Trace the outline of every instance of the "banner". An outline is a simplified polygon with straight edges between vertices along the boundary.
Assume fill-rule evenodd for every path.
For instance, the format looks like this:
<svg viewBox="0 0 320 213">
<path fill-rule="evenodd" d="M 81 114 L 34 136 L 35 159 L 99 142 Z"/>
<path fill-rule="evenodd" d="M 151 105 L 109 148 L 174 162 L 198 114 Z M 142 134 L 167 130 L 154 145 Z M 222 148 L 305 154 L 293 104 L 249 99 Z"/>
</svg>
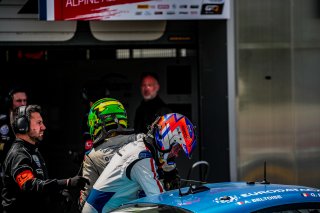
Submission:
<svg viewBox="0 0 320 213">
<path fill-rule="evenodd" d="M 48 20 L 52 21 L 67 20 L 136 20 L 187 20 L 210 19 L 228 19 L 230 15 L 230 0 L 39 0 L 40 6 L 40 20 Z"/>
</svg>

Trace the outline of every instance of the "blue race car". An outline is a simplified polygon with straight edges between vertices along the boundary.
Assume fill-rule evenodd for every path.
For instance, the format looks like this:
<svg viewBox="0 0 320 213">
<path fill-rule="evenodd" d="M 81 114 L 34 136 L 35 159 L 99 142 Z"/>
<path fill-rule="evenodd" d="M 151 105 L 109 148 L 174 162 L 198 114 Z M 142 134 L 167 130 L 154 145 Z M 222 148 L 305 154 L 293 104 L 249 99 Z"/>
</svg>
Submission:
<svg viewBox="0 0 320 213">
<path fill-rule="evenodd" d="M 264 168 L 264 180 L 260 182 L 230 182 L 206 184 L 199 185 L 199 181 L 193 181 L 198 183 L 198 186 L 194 185 L 170 191 L 157 195 L 141 198 L 130 202 L 113 211 L 114 212 L 146 212 L 150 213 L 163 212 L 175 213 L 186 212 L 209 213 L 228 212 L 239 212 L 243 213 L 246 212 L 263 213 L 270 212 L 293 213 L 313 213 L 320 212 L 320 189 L 302 186 L 291 185 L 271 184 L 266 180 L 266 162 Z M 202 161 L 194 164 L 189 172 L 187 180 L 189 179 L 191 171 L 199 165 L 207 165 L 206 173 L 209 169 L 209 163 Z"/>
<path fill-rule="evenodd" d="M 271 212 L 313 212 L 311 213 L 320 212 L 320 189 L 301 186 L 248 182 L 227 182 L 223 183 L 205 184 L 197 187 L 192 186 L 166 192 L 161 194 L 143 198 L 132 201 L 113 211 L 114 212 L 188 212 L 210 213 L 208 212 Z"/>
</svg>

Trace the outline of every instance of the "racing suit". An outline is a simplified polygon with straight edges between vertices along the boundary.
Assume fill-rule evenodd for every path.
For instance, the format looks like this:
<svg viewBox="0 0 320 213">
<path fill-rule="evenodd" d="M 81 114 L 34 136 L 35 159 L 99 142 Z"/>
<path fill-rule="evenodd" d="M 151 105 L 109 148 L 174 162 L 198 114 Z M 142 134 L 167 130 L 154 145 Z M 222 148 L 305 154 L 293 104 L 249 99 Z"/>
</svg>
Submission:
<svg viewBox="0 0 320 213">
<path fill-rule="evenodd" d="M 88 151 L 85 155 L 83 163 L 82 176 L 90 180 L 90 185 L 86 185 L 85 189 L 80 192 L 79 206 L 81 210 L 93 185 L 96 181 L 115 153 L 121 147 L 128 143 L 136 140 L 143 137 L 143 134 L 131 134 L 129 135 L 117 135 L 117 136 L 105 139 L 102 143 Z"/>
<path fill-rule="evenodd" d="M 140 190 L 143 190 L 147 196 L 160 193 L 164 191 L 162 184 L 158 179 L 157 170 L 153 156 L 146 146 L 143 138 L 139 138 L 139 139 L 124 146 L 117 151 L 94 185 L 83 208 L 83 213 L 100 212 L 109 212 L 113 209 L 118 207 L 122 204 L 135 199 L 138 198 L 138 194 Z"/>
<path fill-rule="evenodd" d="M 36 145 L 33 145 L 20 139 L 16 139 L 8 153 L 3 166 L 4 171 L 2 196 L 3 200 L 2 202 L 4 213 L 15 212 L 52 212 L 55 206 L 51 204 L 54 197 L 57 200 L 66 184 L 65 180 L 49 179 L 45 163 Z M 49 194 L 51 199 L 49 204 Z"/>
</svg>

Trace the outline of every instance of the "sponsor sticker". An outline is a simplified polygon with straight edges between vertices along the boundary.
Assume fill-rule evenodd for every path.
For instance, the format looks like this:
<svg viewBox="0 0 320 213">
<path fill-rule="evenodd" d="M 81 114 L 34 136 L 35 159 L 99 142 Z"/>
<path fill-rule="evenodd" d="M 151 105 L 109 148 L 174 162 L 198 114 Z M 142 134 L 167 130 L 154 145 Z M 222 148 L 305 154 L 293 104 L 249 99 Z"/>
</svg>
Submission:
<svg viewBox="0 0 320 213">
<path fill-rule="evenodd" d="M 208 15 L 218 14 L 222 14 L 223 10 L 223 4 L 204 4 L 202 5 L 201 14 Z"/>
<path fill-rule="evenodd" d="M 187 9 L 188 7 L 188 5 L 184 4 L 185 5 L 180 5 L 179 8 L 182 9 Z"/>
<path fill-rule="evenodd" d="M 90 150 L 93 146 L 93 141 L 91 139 L 87 139 L 89 140 L 86 140 L 85 145 L 85 150 Z"/>
<path fill-rule="evenodd" d="M 171 7 L 167 4 L 161 4 L 163 5 L 158 5 L 157 8 L 160 9 L 168 9 Z"/>
<path fill-rule="evenodd" d="M 141 5 L 143 4 L 140 4 L 136 6 L 138 7 L 136 8 L 141 9 L 149 9 L 149 5 L 145 4 Z"/>
<path fill-rule="evenodd" d="M 3 125 L 0 127 L 0 133 L 3 135 L 7 135 L 9 132 L 9 128 L 7 124 Z"/>
<path fill-rule="evenodd" d="M 44 173 L 42 169 L 36 169 L 36 173 L 39 175 L 42 175 L 43 177 Z"/>
<path fill-rule="evenodd" d="M 315 197 L 319 198 L 320 197 L 320 193 L 302 193 L 302 196 L 305 197 Z"/>
<path fill-rule="evenodd" d="M 41 164 L 39 159 L 38 156 L 34 155 L 32 155 L 33 160 L 34 160 L 38 167 L 41 167 Z"/>
<path fill-rule="evenodd" d="M 215 199 L 215 202 L 218 203 L 229 203 L 236 202 L 238 201 L 238 197 L 236 196 L 223 196 L 225 197 L 220 197 Z"/>
<path fill-rule="evenodd" d="M 139 154 L 139 159 L 150 158 L 152 157 L 151 153 L 148 151 L 141 151 Z"/>
</svg>

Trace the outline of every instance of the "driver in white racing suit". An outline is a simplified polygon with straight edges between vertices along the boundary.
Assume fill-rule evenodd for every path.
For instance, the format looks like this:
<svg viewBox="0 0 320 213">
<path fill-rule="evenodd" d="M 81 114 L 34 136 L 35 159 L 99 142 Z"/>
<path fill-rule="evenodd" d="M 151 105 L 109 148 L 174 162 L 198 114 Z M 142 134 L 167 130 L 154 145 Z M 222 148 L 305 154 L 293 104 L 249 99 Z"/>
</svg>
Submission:
<svg viewBox="0 0 320 213">
<path fill-rule="evenodd" d="M 82 168 L 82 176 L 90 180 L 91 185 L 86 185 L 84 190 L 80 191 L 79 208 L 81 210 L 93 185 L 94 184 L 117 150 L 126 144 L 143 137 L 142 133 L 139 135 L 133 134 L 134 130 L 132 129 L 128 129 L 128 124 L 126 111 L 123 105 L 118 100 L 111 98 L 103 98 L 93 103 L 88 115 L 88 122 L 89 132 L 93 142 L 93 148 L 85 153 Z"/>
<path fill-rule="evenodd" d="M 192 123 L 183 115 L 176 113 L 171 113 L 160 117 L 153 123 L 150 130 L 147 135 L 133 142 L 127 144 L 118 150 L 93 186 L 87 199 L 82 211 L 83 213 L 104 212 L 109 212 L 127 202 L 138 198 L 139 191 L 143 190 L 147 196 L 164 192 L 163 186 L 158 177 L 157 169 L 160 168 L 167 172 L 171 171 L 175 169 L 175 160 L 181 148 L 189 158 L 196 145 L 196 139 L 194 129 Z"/>
</svg>

